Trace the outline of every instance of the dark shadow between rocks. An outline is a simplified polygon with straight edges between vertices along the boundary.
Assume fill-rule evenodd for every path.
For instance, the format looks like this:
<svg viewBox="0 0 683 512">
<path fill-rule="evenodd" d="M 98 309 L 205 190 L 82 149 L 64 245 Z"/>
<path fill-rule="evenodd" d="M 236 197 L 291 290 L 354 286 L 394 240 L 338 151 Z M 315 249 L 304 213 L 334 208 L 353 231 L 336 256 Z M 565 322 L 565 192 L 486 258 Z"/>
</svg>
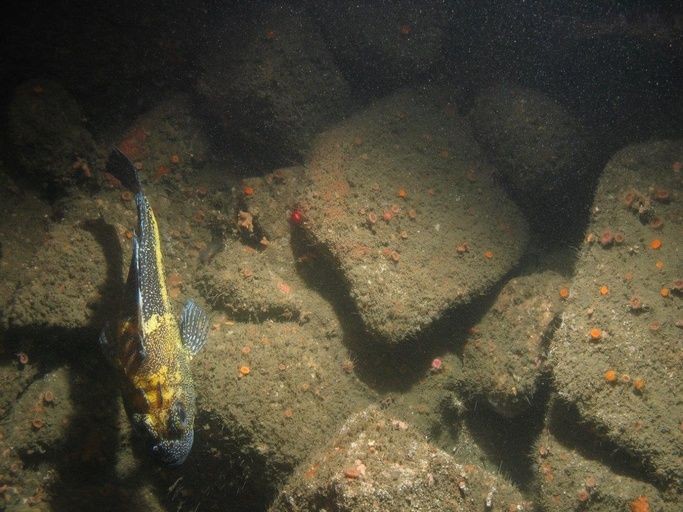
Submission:
<svg viewBox="0 0 683 512">
<path fill-rule="evenodd" d="M 254 452 L 245 460 L 244 447 L 253 444 L 246 432 L 233 425 L 225 425 L 217 416 L 202 410 L 201 399 L 195 425 L 195 440 L 192 452 L 183 465 L 178 469 L 150 468 L 162 496 L 162 500 L 169 510 L 228 510 L 232 512 L 251 512 L 265 510 L 277 493 L 277 486 L 269 474 L 266 454 Z M 280 474 L 291 473 L 293 467 L 288 467 Z"/>
<path fill-rule="evenodd" d="M 523 414 L 515 418 L 504 418 L 493 411 L 483 403 L 475 402 L 467 404 L 467 412 L 464 419 L 471 434 L 479 447 L 487 454 L 490 461 L 498 466 L 499 471 L 521 488 L 528 490 L 533 483 L 534 474 L 531 456 L 531 447 L 543 429 L 545 412 L 547 407 L 549 395 L 549 383 L 547 377 L 540 383 L 534 398 L 530 403 L 531 407 Z"/>
<path fill-rule="evenodd" d="M 332 271 L 336 266 L 332 255 L 322 247 L 311 242 L 301 230 L 292 229 L 291 245 L 295 258 L 312 250 L 320 256 L 314 262 L 298 265 L 298 271 L 307 284 L 323 296 L 333 307 L 338 317 L 344 321 L 339 322 L 343 330 L 343 342 L 353 356 L 355 373 L 359 379 L 379 393 L 406 392 L 428 372 L 434 357 L 453 351 L 462 359 L 461 348 L 467 334 L 467 329 L 476 323 L 490 307 L 503 285 L 518 269 L 513 269 L 488 291 L 474 298 L 471 302 L 448 310 L 437 320 L 414 336 L 399 344 L 387 345 L 366 330 L 352 301 L 347 286 L 339 275 Z"/>
<path fill-rule="evenodd" d="M 563 401 L 559 399 L 553 399 L 549 405 L 548 422 L 548 428 L 560 443 L 569 449 L 577 452 L 583 457 L 589 460 L 595 460 L 610 468 L 614 473 L 632 478 L 639 481 L 643 479 L 643 467 L 640 457 L 629 452 L 612 441 L 605 438 L 605 433 L 595 426 L 583 420 L 575 405 Z M 648 481 L 663 491 L 667 489 L 666 483 L 653 479 Z"/>
</svg>

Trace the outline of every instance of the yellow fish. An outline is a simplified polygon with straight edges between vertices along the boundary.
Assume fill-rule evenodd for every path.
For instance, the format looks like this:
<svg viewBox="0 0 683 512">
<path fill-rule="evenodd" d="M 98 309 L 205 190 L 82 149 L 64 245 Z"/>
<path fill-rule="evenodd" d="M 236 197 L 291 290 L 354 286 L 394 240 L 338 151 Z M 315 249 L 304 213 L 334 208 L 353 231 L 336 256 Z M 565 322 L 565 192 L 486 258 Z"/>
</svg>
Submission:
<svg viewBox="0 0 683 512">
<path fill-rule="evenodd" d="M 178 321 L 173 313 L 166 288 L 158 225 L 153 212 L 143 191 L 134 164 L 119 150 L 115 147 L 108 158 L 107 171 L 120 180 L 124 186 L 135 194 L 138 220 L 124 298 L 119 316 L 111 330 L 107 324 L 100 335 L 100 344 L 105 354 L 118 370 L 125 407 L 134 429 L 145 438 L 153 458 L 165 465 L 177 466 L 183 463 L 191 451 L 196 410 L 194 385 L 190 368 L 190 360 L 205 344 L 209 326 L 207 315 L 191 300 L 187 301 Z"/>
</svg>

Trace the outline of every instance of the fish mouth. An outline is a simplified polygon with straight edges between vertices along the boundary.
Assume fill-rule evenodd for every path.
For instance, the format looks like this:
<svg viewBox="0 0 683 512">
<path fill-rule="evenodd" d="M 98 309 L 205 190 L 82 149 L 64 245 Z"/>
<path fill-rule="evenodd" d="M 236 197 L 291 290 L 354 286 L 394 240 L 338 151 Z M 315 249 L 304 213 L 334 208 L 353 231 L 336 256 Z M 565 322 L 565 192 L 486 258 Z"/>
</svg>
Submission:
<svg viewBox="0 0 683 512">
<path fill-rule="evenodd" d="M 152 445 L 151 450 L 152 457 L 160 464 L 169 467 L 178 467 L 186 460 L 191 450 L 193 443 L 193 430 L 189 429 L 180 439 L 170 439 L 164 440 Z"/>
</svg>

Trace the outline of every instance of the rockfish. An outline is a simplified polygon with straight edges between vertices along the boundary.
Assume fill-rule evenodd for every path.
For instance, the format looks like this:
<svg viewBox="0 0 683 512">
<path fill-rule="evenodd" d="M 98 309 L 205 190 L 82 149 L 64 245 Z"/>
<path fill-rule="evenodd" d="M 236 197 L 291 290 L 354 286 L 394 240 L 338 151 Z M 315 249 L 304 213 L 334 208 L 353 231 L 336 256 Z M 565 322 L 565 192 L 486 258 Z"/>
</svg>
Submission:
<svg viewBox="0 0 683 512">
<path fill-rule="evenodd" d="M 99 340 L 104 353 L 118 370 L 125 408 L 135 430 L 144 437 L 151 451 L 152 457 L 164 465 L 177 466 L 183 463 L 191 450 L 196 409 L 194 385 L 189 362 L 200 350 L 206 341 L 209 325 L 208 317 L 192 299 L 186 303 L 178 321 L 174 314 L 167 294 L 158 226 L 153 212 L 141 186 L 136 168 L 120 150 L 113 148 L 106 169 L 135 195 L 137 210 L 137 228 L 132 240 L 132 255 L 120 314 L 116 321 L 104 327 Z"/>
</svg>

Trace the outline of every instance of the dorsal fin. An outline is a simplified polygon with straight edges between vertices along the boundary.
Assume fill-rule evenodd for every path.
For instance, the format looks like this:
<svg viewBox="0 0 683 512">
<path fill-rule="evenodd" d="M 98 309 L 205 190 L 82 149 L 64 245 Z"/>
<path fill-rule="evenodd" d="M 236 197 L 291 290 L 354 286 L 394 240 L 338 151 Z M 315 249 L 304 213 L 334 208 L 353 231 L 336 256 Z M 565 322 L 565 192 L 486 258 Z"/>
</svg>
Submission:
<svg viewBox="0 0 683 512">
<path fill-rule="evenodd" d="M 117 147 L 113 147 L 111 151 L 106 165 L 106 169 L 109 173 L 120 181 L 122 185 L 134 193 L 139 193 L 142 189 L 137 170 L 134 165 L 127 156 L 120 151 Z"/>
</svg>

